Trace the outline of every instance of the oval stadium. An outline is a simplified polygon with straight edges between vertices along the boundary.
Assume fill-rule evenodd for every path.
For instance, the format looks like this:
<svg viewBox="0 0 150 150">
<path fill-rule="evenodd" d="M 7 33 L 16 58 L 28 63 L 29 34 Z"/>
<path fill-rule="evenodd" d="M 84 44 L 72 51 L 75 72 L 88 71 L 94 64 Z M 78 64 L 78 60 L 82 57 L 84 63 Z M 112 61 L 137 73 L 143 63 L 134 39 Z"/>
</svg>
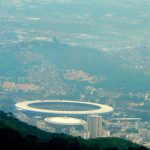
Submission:
<svg viewBox="0 0 150 150">
<path fill-rule="evenodd" d="M 101 104 L 88 102 L 73 101 L 67 100 L 36 100 L 32 101 L 27 101 L 16 103 L 15 106 L 19 109 L 28 111 L 32 112 L 45 113 L 53 115 L 84 115 L 97 114 L 101 114 L 108 113 L 113 111 L 113 108 L 109 106 Z"/>
</svg>

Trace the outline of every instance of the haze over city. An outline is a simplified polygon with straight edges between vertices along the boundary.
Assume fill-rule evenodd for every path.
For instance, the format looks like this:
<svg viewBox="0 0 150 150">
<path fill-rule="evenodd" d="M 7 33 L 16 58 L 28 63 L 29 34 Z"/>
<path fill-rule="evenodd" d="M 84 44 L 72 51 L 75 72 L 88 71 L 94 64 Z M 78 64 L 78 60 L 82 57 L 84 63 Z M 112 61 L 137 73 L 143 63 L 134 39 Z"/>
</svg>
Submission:
<svg viewBox="0 0 150 150">
<path fill-rule="evenodd" d="M 102 0 L 12 0 L 1 0 L 0 3 L 0 111 L 6 113 L 7 117 L 15 118 L 22 122 L 35 127 L 49 134 L 60 134 L 68 135 L 72 137 L 80 137 L 85 140 L 109 138 L 117 138 L 130 141 L 143 147 L 141 148 L 150 148 L 150 37 L 150 4 L 149 0 Z M 0 122 L 6 119 L 2 119 L 3 113 L 0 118 Z M 0 124 L 0 129 L 3 129 L 4 125 Z"/>
</svg>

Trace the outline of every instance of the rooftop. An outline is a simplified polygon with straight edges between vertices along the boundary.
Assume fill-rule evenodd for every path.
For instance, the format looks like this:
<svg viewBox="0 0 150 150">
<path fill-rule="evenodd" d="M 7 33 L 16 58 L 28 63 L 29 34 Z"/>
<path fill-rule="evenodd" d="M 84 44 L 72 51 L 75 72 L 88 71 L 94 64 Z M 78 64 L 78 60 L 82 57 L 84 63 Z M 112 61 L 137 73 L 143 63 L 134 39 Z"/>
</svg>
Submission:
<svg viewBox="0 0 150 150">
<path fill-rule="evenodd" d="M 44 118 L 45 122 L 52 124 L 67 125 L 82 125 L 86 123 L 86 121 L 80 119 L 68 117 L 50 117 L 45 119 Z"/>
</svg>

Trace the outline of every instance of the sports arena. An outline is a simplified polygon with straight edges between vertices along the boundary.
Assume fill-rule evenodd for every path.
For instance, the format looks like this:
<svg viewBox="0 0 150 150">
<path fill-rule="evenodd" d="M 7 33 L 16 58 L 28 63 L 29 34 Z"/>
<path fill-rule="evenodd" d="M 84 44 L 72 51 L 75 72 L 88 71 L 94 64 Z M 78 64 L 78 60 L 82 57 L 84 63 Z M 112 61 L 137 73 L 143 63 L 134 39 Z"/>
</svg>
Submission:
<svg viewBox="0 0 150 150">
<path fill-rule="evenodd" d="M 65 100 L 36 100 L 32 101 L 27 101 L 16 103 L 15 107 L 16 106 L 19 109 L 27 111 L 34 112 L 42 113 L 55 116 L 56 115 L 68 116 L 68 115 L 72 116 L 71 115 L 75 116 L 76 115 L 84 115 L 97 114 L 101 114 L 108 113 L 113 111 L 113 108 L 109 106 L 101 104 L 86 102 L 75 101 Z"/>
<path fill-rule="evenodd" d="M 96 133 L 101 133 L 103 129 L 101 123 L 104 119 L 99 120 L 100 117 L 98 116 L 103 114 L 103 116 L 108 114 L 108 116 L 112 116 L 110 114 L 113 110 L 113 108 L 109 106 L 101 104 L 88 102 L 84 102 L 67 100 L 34 100 L 30 101 L 26 101 L 20 102 L 15 104 L 16 108 L 22 111 L 30 118 L 35 118 L 37 122 L 39 122 L 40 123 L 38 127 L 44 126 L 43 130 L 48 129 L 48 132 L 64 133 L 67 134 L 74 136 L 80 136 L 86 139 L 90 137 L 90 133 L 92 136 L 93 132 L 88 128 L 88 124 L 92 124 L 93 122 L 99 127 L 96 127 Z M 88 117 L 91 116 L 97 116 L 94 122 L 92 119 L 92 121 L 88 120 Z M 36 118 L 38 117 L 39 119 Z"/>
</svg>

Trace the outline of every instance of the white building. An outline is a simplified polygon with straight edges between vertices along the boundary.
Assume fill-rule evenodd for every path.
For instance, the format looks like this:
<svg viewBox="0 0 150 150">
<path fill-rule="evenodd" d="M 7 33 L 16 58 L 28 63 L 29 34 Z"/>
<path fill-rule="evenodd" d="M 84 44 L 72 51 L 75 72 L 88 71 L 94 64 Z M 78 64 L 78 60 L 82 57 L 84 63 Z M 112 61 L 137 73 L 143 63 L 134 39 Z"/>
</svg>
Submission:
<svg viewBox="0 0 150 150">
<path fill-rule="evenodd" d="M 103 129 L 102 125 L 103 121 L 103 117 L 98 115 L 89 115 L 87 119 L 88 125 L 88 130 L 90 134 L 90 138 L 95 138 L 103 136 Z"/>
<path fill-rule="evenodd" d="M 89 131 L 85 130 L 76 130 L 75 128 L 71 128 L 70 131 L 70 135 L 74 136 L 75 137 L 81 137 L 85 139 L 88 139 L 90 134 Z"/>
<path fill-rule="evenodd" d="M 146 129 L 142 129 L 142 127 L 139 131 L 139 135 L 143 137 L 144 141 L 150 141 L 150 130 Z"/>
<path fill-rule="evenodd" d="M 114 119 L 118 125 L 122 126 L 126 128 L 133 128 L 138 130 L 140 125 L 141 118 L 114 118 Z"/>
</svg>

